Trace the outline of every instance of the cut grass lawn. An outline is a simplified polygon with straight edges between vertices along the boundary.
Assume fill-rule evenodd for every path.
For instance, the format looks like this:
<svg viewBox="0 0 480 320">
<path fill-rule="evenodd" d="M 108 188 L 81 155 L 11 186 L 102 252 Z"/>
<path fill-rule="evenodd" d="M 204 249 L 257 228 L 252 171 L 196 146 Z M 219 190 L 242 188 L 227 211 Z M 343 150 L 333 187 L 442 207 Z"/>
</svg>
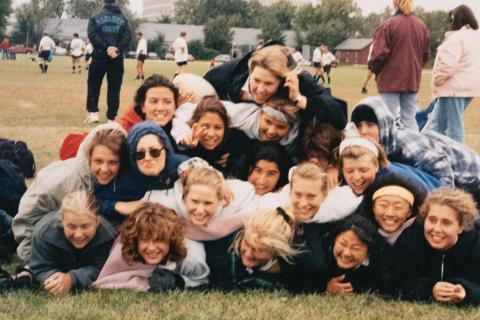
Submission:
<svg viewBox="0 0 480 320">
<path fill-rule="evenodd" d="M 476 308 L 461 308 L 436 304 L 425 304 L 383 300 L 372 295 L 334 297 L 322 295 L 291 295 L 283 292 L 273 293 L 252 292 L 240 294 L 177 292 L 162 295 L 156 294 L 141 294 L 125 291 L 104 291 L 54 297 L 43 293 L 20 291 L 0 295 L 0 319 L 151 319 L 155 318 L 174 319 L 224 319 L 228 318 L 251 319 L 402 319 L 480 319 L 480 310 Z M 86 85 L 87 74 L 84 69 L 82 74 L 72 74 L 69 57 L 55 57 L 46 75 L 41 75 L 37 64 L 24 55 L 18 55 L 18 61 L 0 61 L 0 137 L 24 140 L 33 151 L 39 170 L 58 158 L 60 145 L 67 133 L 85 131 L 93 127 L 82 123 L 85 117 Z M 352 67 L 333 68 L 332 75 L 332 91 L 334 95 L 347 101 L 350 109 L 364 96 L 359 91 L 366 72 L 365 67 Z M 475 99 L 465 114 L 467 144 L 476 150 L 480 150 L 479 101 Z M 122 88 L 120 114 L 132 103 L 134 93 L 139 84 L 135 80 L 135 60 L 125 60 L 125 73 Z M 146 74 L 161 73 L 171 78 L 176 68 L 175 62 L 157 61 L 146 61 L 145 68 Z M 430 70 L 424 70 L 419 98 L 421 106 L 426 106 L 430 101 Z M 189 64 L 188 71 L 202 75 L 208 70 L 209 63 L 200 61 Z M 105 122 L 106 98 L 104 84 L 100 100 L 100 119 Z M 376 94 L 375 84 L 372 78 L 368 88 L 370 94 Z M 19 263 L 14 260 L 6 266 L 11 270 Z"/>
</svg>

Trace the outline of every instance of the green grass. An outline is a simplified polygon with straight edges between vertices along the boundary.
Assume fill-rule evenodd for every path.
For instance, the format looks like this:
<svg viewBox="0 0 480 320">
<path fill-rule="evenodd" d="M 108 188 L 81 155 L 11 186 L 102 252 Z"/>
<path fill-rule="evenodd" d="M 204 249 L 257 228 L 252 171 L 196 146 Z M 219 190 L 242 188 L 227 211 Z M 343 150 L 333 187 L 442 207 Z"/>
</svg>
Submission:
<svg viewBox="0 0 480 320">
<path fill-rule="evenodd" d="M 111 292 L 105 291 L 55 297 L 46 294 L 20 291 L 0 295 L 0 319 L 151 319 L 155 318 L 176 319 L 222 319 L 229 318 L 252 319 L 353 319 L 480 319 L 480 310 L 476 308 L 459 308 L 437 304 L 424 304 L 385 300 L 371 295 L 335 297 L 320 295 L 292 295 L 282 292 L 269 294 L 258 292 L 238 294 L 175 292 L 163 295 L 141 294 L 124 291 Z M 0 62 L 0 137 L 25 140 L 34 153 L 39 169 L 57 159 L 61 142 L 68 133 L 88 130 L 92 126 L 84 125 L 86 92 L 86 73 L 71 75 L 70 59 L 66 57 L 55 57 L 46 75 L 41 75 L 38 66 L 23 55 L 19 55 L 16 62 Z M 366 72 L 365 67 L 352 67 L 333 68 L 332 75 L 332 91 L 334 95 L 347 101 L 350 109 L 364 96 L 359 91 Z M 480 151 L 479 102 L 475 99 L 465 114 L 467 144 L 478 151 Z M 135 90 L 139 84 L 133 81 L 135 74 L 135 60 L 125 60 L 125 73 L 121 96 L 121 113 L 131 104 Z M 147 61 L 145 65 L 146 74 L 161 73 L 171 78 L 176 68 L 175 62 Z M 423 75 L 419 100 L 425 106 L 430 102 L 430 71 L 426 70 Z M 190 72 L 202 75 L 208 70 L 208 62 L 195 62 L 188 65 Z M 103 122 L 106 109 L 105 84 L 100 99 L 100 112 Z M 371 95 L 376 93 L 375 84 L 372 78 L 368 88 Z M 14 260 L 7 266 L 11 271 L 19 261 Z"/>
</svg>

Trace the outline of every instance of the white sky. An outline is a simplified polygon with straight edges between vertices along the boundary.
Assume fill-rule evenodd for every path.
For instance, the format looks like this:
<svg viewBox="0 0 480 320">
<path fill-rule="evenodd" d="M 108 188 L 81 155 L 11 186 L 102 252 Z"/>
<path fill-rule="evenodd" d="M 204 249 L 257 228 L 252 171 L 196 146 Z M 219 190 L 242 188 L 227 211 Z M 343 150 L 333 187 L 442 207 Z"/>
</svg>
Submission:
<svg viewBox="0 0 480 320">
<path fill-rule="evenodd" d="M 480 17 L 480 0 L 413 0 L 414 6 L 420 6 L 428 10 L 450 10 L 461 4 L 464 4 L 470 7 L 474 12 L 478 20 Z M 357 3 L 362 10 L 363 14 L 367 15 L 372 12 L 381 12 L 388 5 L 392 6 L 393 0 L 356 0 Z M 140 14 L 142 10 L 142 6 L 143 0 L 130 0 L 130 6 L 133 12 Z M 22 3 L 28 2 L 28 0 L 13 0 L 14 6 L 16 6 Z"/>
</svg>

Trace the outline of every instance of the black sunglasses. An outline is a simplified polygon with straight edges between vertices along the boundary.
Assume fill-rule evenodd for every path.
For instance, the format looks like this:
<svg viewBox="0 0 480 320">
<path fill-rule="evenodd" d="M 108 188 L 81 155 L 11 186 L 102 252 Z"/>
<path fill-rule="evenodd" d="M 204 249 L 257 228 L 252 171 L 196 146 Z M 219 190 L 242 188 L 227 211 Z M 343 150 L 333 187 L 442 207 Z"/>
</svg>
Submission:
<svg viewBox="0 0 480 320">
<path fill-rule="evenodd" d="M 147 152 L 148 153 L 149 153 L 152 158 L 158 158 L 161 154 L 164 149 L 164 147 L 160 148 L 153 148 L 143 151 L 136 151 L 134 154 L 134 159 L 137 160 L 143 160 L 145 157 Z"/>
</svg>

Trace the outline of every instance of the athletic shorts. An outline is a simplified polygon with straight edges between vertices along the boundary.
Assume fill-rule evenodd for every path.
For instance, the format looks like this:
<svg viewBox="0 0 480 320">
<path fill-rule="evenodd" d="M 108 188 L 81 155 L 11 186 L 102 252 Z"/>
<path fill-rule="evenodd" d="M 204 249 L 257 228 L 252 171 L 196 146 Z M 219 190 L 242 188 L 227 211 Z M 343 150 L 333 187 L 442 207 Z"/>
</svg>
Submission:
<svg viewBox="0 0 480 320">
<path fill-rule="evenodd" d="M 142 64 L 145 60 L 147 56 L 144 54 L 142 54 L 138 56 L 137 59 L 137 60 L 142 62 Z"/>
<path fill-rule="evenodd" d="M 186 61 L 180 61 L 182 62 L 177 62 L 177 65 L 180 66 L 187 65 L 188 62 Z"/>
<path fill-rule="evenodd" d="M 71 55 L 72 58 L 75 59 L 79 59 L 84 55 L 82 54 L 78 55 L 80 56 Z"/>
<path fill-rule="evenodd" d="M 90 53 L 86 53 L 85 57 L 85 61 L 88 61 L 91 57 L 92 54 Z"/>
<path fill-rule="evenodd" d="M 38 56 L 44 60 L 48 60 L 50 55 L 50 50 L 42 50 L 39 54 Z"/>
<path fill-rule="evenodd" d="M 316 68 L 321 68 L 321 63 L 319 62 L 313 62 L 313 66 Z"/>
<path fill-rule="evenodd" d="M 328 65 L 323 67 L 325 72 L 325 73 L 329 74 L 331 70 L 332 65 L 331 67 L 331 65 Z"/>
</svg>

